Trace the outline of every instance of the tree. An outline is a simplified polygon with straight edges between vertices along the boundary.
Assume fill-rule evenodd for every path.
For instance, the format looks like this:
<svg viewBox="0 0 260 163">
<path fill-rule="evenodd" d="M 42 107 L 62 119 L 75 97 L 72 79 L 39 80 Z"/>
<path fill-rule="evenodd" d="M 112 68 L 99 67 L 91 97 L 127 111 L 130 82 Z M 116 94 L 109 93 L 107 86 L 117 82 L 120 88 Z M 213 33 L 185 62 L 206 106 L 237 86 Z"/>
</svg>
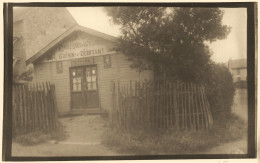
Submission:
<svg viewBox="0 0 260 163">
<path fill-rule="evenodd" d="M 224 39 L 230 31 L 230 28 L 222 24 L 223 11 L 217 8 L 193 8 L 153 7 L 106 7 L 104 10 L 106 11 L 107 15 L 111 17 L 113 22 L 121 26 L 121 40 L 118 47 L 123 53 L 127 55 L 132 62 L 132 67 L 140 70 L 149 69 L 153 69 L 156 76 L 166 76 L 169 78 L 200 83 L 206 80 L 211 62 L 210 57 L 211 54 L 207 42 L 212 42 L 218 39 Z"/>
</svg>

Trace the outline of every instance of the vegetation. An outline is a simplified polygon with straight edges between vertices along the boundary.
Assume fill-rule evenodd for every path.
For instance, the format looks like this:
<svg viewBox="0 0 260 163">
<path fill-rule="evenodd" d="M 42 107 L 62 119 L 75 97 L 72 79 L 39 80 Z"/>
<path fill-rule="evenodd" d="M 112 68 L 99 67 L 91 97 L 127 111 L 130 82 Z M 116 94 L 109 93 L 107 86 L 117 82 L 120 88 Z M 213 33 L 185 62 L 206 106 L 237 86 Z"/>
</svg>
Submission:
<svg viewBox="0 0 260 163">
<path fill-rule="evenodd" d="M 144 130 L 133 131 L 130 133 L 119 131 L 117 132 L 112 129 L 107 130 L 104 136 L 104 144 L 119 152 L 123 153 L 144 155 L 165 154 L 191 154 L 202 153 L 206 151 L 211 148 L 221 144 L 241 138 L 247 133 L 246 124 L 242 120 L 232 114 L 227 121 L 223 122 L 219 121 L 209 130 L 202 130 L 198 132 L 194 130 L 190 131 L 176 131 L 174 130 L 162 133 L 163 132 L 156 132 L 150 131 L 148 132 Z"/>
<path fill-rule="evenodd" d="M 212 63 L 210 68 L 210 72 L 208 75 L 207 81 L 205 83 L 207 97 L 209 101 L 214 121 L 221 120 L 219 121 L 224 121 L 228 119 L 228 115 L 229 117 L 231 112 L 231 107 L 233 103 L 233 99 L 235 92 L 235 86 L 233 82 L 232 76 L 230 72 L 227 67 L 223 64 L 220 64 Z"/>
<path fill-rule="evenodd" d="M 57 125 L 57 129 L 51 132 L 45 132 L 41 130 L 17 135 L 13 135 L 13 141 L 20 144 L 27 146 L 40 144 L 50 140 L 57 141 L 64 140 L 66 137 L 65 130 L 64 132 L 64 128 L 60 123 Z"/>
<path fill-rule="evenodd" d="M 122 34 L 121 41 L 118 46 L 118 50 L 120 50 L 129 57 L 132 62 L 132 67 L 141 70 L 150 69 L 154 70 L 156 79 L 164 77 L 168 79 L 186 81 L 205 85 L 207 89 L 207 93 L 210 103 L 213 116 L 222 116 L 222 113 L 229 114 L 233 102 L 234 92 L 234 88 L 232 78 L 227 68 L 223 65 L 219 65 L 210 60 L 211 53 L 209 47 L 209 43 L 220 39 L 224 39 L 230 32 L 231 28 L 222 24 L 223 11 L 217 8 L 190 8 L 150 7 L 109 7 L 104 9 L 115 24 L 120 25 Z M 216 120 L 218 117 L 212 117 Z"/>
<path fill-rule="evenodd" d="M 106 7 L 105 10 L 115 24 L 120 25 L 122 34 L 118 49 L 128 56 L 129 59 L 132 63 L 131 68 L 136 68 L 140 71 L 150 69 L 154 71 L 156 79 L 161 78 L 172 80 L 180 80 L 186 82 L 191 82 L 205 86 L 213 117 L 214 123 L 213 127 L 209 130 L 191 131 L 175 131 L 159 132 L 149 131 L 142 129 L 132 132 L 118 132 L 112 129 L 109 130 L 104 143 L 117 149 L 123 151 L 144 154 L 173 154 L 177 153 L 181 154 L 199 152 L 206 149 L 228 141 L 240 138 L 245 134 L 246 126 L 240 119 L 231 114 L 231 107 L 233 100 L 235 89 L 231 74 L 225 65 L 214 63 L 210 58 L 212 53 L 209 48 L 209 43 L 221 39 L 225 39 L 230 32 L 231 28 L 222 24 L 223 11 L 217 8 L 181 8 L 159 7 Z"/>
<path fill-rule="evenodd" d="M 132 67 L 140 70 L 149 69 L 153 69 L 155 73 L 156 77 L 163 76 L 184 81 L 203 83 L 208 77 L 210 65 L 210 52 L 208 44 L 210 42 L 216 41 L 218 39 L 224 39 L 230 31 L 230 28 L 222 24 L 223 11 L 217 8 L 185 8 L 155 7 L 105 7 L 106 14 L 111 17 L 113 22 L 121 26 L 122 37 L 118 47 L 123 53 L 127 55 L 132 62 Z"/>
</svg>

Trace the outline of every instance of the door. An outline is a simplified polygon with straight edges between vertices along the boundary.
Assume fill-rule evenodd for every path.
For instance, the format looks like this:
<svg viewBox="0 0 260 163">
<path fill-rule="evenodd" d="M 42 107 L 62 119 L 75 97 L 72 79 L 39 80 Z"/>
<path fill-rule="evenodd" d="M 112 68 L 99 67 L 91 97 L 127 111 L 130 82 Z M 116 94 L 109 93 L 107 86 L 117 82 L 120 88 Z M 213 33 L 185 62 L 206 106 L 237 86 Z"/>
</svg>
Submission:
<svg viewBox="0 0 260 163">
<path fill-rule="evenodd" d="M 91 66 L 89 67 L 85 67 L 85 72 L 86 88 L 85 86 L 87 103 L 88 108 L 98 107 L 99 102 L 98 99 L 98 93 L 97 76 L 97 71 L 96 66 Z"/>
<path fill-rule="evenodd" d="M 84 109 L 97 107 L 99 106 L 98 95 L 97 76 L 97 71 L 96 66 L 89 66 L 87 67 L 74 67 L 70 69 L 71 92 L 71 105 L 72 109 Z"/>
</svg>

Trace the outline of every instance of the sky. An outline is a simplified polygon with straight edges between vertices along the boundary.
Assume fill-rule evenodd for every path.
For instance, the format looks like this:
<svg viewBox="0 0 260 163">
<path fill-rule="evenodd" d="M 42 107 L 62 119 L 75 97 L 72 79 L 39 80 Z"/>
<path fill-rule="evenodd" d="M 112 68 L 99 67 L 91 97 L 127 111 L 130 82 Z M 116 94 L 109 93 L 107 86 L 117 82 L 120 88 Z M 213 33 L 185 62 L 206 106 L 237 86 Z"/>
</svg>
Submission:
<svg viewBox="0 0 260 163">
<path fill-rule="evenodd" d="M 246 36 L 247 34 L 247 13 L 246 8 L 221 8 L 224 12 L 222 23 L 231 27 L 231 31 L 227 38 L 222 40 L 218 40 L 210 44 L 210 48 L 213 53 L 211 57 L 212 60 L 219 63 L 227 63 L 229 59 L 242 59 L 246 58 L 247 50 L 246 44 L 247 40 Z M 85 7 L 71 8 L 67 8 L 79 25 L 93 29 L 113 36 L 118 37 L 120 34 L 120 26 L 115 25 L 111 22 L 111 18 L 107 16 L 102 7 Z"/>
</svg>

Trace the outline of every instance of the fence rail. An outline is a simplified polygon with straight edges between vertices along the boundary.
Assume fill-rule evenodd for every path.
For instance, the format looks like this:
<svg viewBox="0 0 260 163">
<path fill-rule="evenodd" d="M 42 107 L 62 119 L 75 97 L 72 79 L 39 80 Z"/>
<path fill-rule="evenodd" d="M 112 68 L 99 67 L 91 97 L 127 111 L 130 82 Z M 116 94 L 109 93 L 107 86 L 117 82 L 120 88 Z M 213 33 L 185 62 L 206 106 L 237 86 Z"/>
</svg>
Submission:
<svg viewBox="0 0 260 163">
<path fill-rule="evenodd" d="M 13 130 L 14 134 L 20 133 L 24 133 L 30 131 L 39 130 L 50 131 L 56 129 L 57 115 L 57 110 L 55 92 L 55 87 L 48 82 L 43 83 L 32 83 L 24 85 L 13 85 L 13 105 L 12 110 Z"/>
<path fill-rule="evenodd" d="M 111 113 L 111 123 L 115 126 L 127 130 L 142 127 L 153 129 L 167 129 L 171 128 L 178 129 L 209 129 L 213 123 L 212 117 L 209 104 L 205 94 L 205 88 L 202 86 L 196 85 L 192 83 L 176 82 L 170 82 L 166 81 L 159 83 L 155 83 L 150 81 L 141 83 L 136 81 L 131 81 L 127 83 L 122 84 L 118 83 L 112 82 L 113 97 L 113 109 Z"/>
</svg>

